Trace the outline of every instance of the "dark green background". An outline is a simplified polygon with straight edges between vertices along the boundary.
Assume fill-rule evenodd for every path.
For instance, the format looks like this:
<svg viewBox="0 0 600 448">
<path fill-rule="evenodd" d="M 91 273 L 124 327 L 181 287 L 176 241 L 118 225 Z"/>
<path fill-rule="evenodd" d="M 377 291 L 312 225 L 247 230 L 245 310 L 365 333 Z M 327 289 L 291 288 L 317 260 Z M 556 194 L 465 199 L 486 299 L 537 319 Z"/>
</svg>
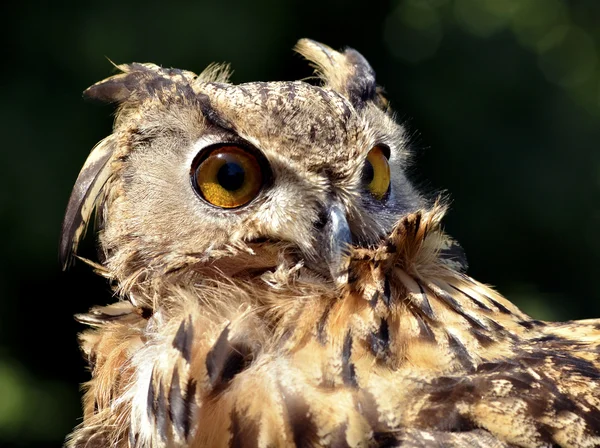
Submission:
<svg viewBox="0 0 600 448">
<path fill-rule="evenodd" d="M 336 48 L 352 45 L 371 62 L 395 109 L 413 137 L 416 155 L 412 175 L 425 191 L 447 190 L 454 199 L 446 227 L 466 248 L 474 278 L 492 284 L 536 318 L 561 320 L 600 316 L 600 293 L 596 285 L 600 256 L 600 64 L 600 3 L 596 0 L 471 0 L 331 1 L 164 2 L 107 0 L 98 2 L 26 3 L 3 7 L 2 44 L 2 182 L 0 193 L 0 223 L 3 237 L 0 276 L 0 446 L 58 446 L 80 416 L 78 384 L 88 379 L 76 342 L 76 333 L 82 329 L 71 315 L 114 300 L 106 283 L 81 264 L 63 274 L 57 263 L 57 245 L 63 211 L 76 176 L 92 146 L 110 132 L 112 108 L 83 103 L 80 93 L 89 85 L 113 73 L 107 57 L 117 63 L 139 61 L 200 71 L 211 61 L 232 62 L 234 82 L 298 79 L 310 75 L 310 68 L 290 50 L 298 38 L 310 37 Z M 87 254 L 93 254 L 93 243 L 88 240 Z"/>
</svg>

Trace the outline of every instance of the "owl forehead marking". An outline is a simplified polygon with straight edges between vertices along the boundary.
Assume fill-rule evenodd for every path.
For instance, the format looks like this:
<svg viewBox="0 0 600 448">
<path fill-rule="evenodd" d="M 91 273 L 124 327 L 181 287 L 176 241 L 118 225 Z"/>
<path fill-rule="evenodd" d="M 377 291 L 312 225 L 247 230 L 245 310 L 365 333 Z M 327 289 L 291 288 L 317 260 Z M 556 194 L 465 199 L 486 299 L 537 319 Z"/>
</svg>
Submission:
<svg viewBox="0 0 600 448">
<path fill-rule="evenodd" d="M 312 170 L 320 170 L 343 165 L 355 160 L 364 152 L 368 145 L 367 138 L 368 133 L 364 122 L 351 105 L 342 95 L 329 89 L 313 86 L 301 81 L 293 82 L 260 82 L 235 85 L 212 83 L 206 84 L 201 88 L 202 92 L 209 96 L 215 109 L 229 121 L 237 122 L 236 131 L 241 136 L 260 143 L 261 149 L 267 150 L 277 148 L 277 153 Z"/>
</svg>

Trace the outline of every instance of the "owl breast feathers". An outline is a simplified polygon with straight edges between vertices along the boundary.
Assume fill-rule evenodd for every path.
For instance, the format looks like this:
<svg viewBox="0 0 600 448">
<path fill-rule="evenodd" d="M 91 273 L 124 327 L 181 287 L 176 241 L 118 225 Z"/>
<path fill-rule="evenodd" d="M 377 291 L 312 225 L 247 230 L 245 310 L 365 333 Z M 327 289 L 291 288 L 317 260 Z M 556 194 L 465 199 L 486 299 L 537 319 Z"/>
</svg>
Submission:
<svg viewBox="0 0 600 448">
<path fill-rule="evenodd" d="M 443 201 L 423 198 L 405 177 L 409 156 L 404 129 L 395 122 L 367 61 L 353 49 L 338 52 L 311 40 L 301 40 L 295 49 L 315 65 L 321 85 L 298 82 L 260 82 L 232 85 L 225 66 L 210 66 L 201 74 L 138 63 L 118 66 L 121 73 L 91 86 L 84 96 L 119 106 L 113 132 L 93 149 L 76 182 L 63 223 L 61 257 L 68 266 L 94 210 L 99 226 L 100 262 L 88 262 L 111 281 L 121 301 L 76 317 L 90 327 L 79 338 L 91 368 L 91 380 L 85 384 L 84 420 L 67 439 L 68 447 L 277 447 L 282 446 L 381 447 L 600 447 L 600 320 L 554 323 L 532 319 L 495 291 L 468 276 L 462 248 L 442 231 Z"/>
</svg>

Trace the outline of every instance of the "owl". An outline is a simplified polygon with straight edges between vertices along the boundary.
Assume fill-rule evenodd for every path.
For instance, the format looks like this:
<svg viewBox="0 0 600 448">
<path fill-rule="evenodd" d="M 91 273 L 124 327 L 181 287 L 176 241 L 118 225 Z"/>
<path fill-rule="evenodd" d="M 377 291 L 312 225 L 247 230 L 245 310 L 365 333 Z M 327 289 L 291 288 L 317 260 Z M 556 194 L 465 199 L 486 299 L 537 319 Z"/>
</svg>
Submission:
<svg viewBox="0 0 600 448">
<path fill-rule="evenodd" d="M 541 447 L 600 447 L 600 320 L 554 323 L 532 319 L 497 292 L 469 276 L 463 250 L 442 228 L 446 202 L 421 194 L 405 176 L 411 154 L 405 129 L 396 122 L 369 63 L 353 48 L 341 52 L 304 38 L 295 49 L 314 65 L 319 81 L 312 84 L 303 81 L 230 84 L 227 66 L 211 65 L 200 74 L 139 63 L 117 66 L 121 72 L 86 89 L 85 97 L 118 106 L 113 132 L 92 150 L 75 184 L 64 219 L 60 249 L 64 267 L 72 261 L 87 224 L 95 214 L 99 251 L 99 261 L 86 260 L 113 285 L 117 301 L 76 317 L 89 327 L 79 338 L 92 375 L 83 397 L 83 421 L 67 439 L 67 447 Z"/>
</svg>

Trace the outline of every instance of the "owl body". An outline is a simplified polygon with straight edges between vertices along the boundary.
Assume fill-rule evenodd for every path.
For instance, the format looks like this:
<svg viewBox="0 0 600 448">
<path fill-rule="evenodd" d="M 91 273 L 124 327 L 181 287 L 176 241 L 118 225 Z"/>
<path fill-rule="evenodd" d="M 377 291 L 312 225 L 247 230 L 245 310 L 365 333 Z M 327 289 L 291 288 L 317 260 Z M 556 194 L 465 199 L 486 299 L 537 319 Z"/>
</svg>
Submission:
<svg viewBox="0 0 600 448">
<path fill-rule="evenodd" d="M 93 378 L 85 385 L 83 423 L 69 436 L 68 446 L 168 447 L 281 446 L 535 447 L 540 446 L 600 446 L 600 401 L 598 359 L 600 321 L 549 323 L 531 319 L 498 293 L 468 276 L 463 251 L 441 228 L 445 205 L 422 197 L 404 176 L 409 157 L 404 129 L 395 122 L 367 61 L 353 49 L 340 53 L 314 41 L 302 40 L 296 49 L 316 65 L 322 85 L 294 82 L 230 84 L 224 67 L 212 66 L 200 75 L 143 63 L 118 66 L 122 72 L 87 89 L 87 97 L 119 105 L 114 132 L 95 147 L 81 172 L 67 208 L 60 250 L 67 264 L 95 207 L 100 230 L 101 263 L 93 263 L 99 273 L 112 281 L 121 301 L 77 317 L 91 327 L 80 336 Z"/>
</svg>

